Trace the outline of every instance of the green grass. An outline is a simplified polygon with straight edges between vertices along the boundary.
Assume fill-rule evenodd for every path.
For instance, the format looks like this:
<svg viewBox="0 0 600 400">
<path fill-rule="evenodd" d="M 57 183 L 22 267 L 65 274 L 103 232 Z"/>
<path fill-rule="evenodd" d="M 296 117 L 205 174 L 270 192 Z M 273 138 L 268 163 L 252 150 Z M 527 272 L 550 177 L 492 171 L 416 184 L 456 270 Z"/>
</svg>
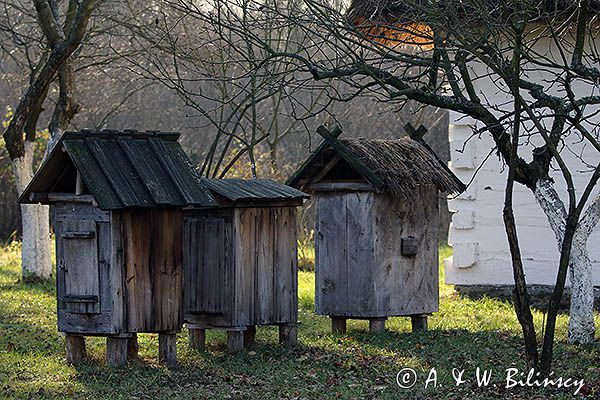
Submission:
<svg viewBox="0 0 600 400">
<path fill-rule="evenodd" d="M 450 286 L 441 285 L 440 312 L 429 319 L 430 332 L 411 334 L 408 318 L 391 318 L 388 322 L 388 333 L 370 336 L 367 321 L 349 321 L 348 335 L 331 336 L 328 318 L 313 314 L 313 296 L 314 276 L 312 272 L 299 272 L 300 345 L 292 350 L 277 346 L 277 329 L 267 326 L 258 330 L 256 349 L 234 356 L 226 355 L 224 333 L 213 331 L 208 332 L 208 351 L 188 351 L 185 331 L 178 336 L 179 367 L 171 370 L 157 364 L 157 336 L 140 334 L 140 360 L 123 369 L 113 369 L 104 365 L 104 339 L 88 337 L 88 359 L 82 366 L 72 367 L 65 363 L 63 338 L 56 329 L 54 285 L 50 283 L 31 285 L 21 283 L 19 277 L 19 246 L 15 244 L 0 250 L 0 398 L 51 398 L 126 399 L 174 398 L 189 399 L 217 398 L 304 399 L 342 399 L 497 398 L 571 398 L 572 389 L 537 390 L 531 389 L 503 389 L 503 377 L 506 367 L 524 368 L 520 329 L 510 304 L 492 299 L 475 301 L 460 298 Z M 584 394 L 589 398 L 600 398 L 600 350 L 597 346 L 578 347 L 565 344 L 566 316 L 560 316 L 558 323 L 558 342 L 556 348 L 555 375 L 585 380 Z M 502 385 L 480 389 L 472 380 L 458 387 L 453 386 L 452 368 L 466 369 L 465 377 L 472 378 L 476 367 L 493 369 L 493 381 Z M 400 389 L 396 384 L 396 373 L 406 367 L 414 368 L 420 376 L 419 383 L 411 390 Z M 436 368 L 441 387 L 424 389 L 425 375 L 432 367 Z M 538 311 L 534 316 L 539 327 L 543 316 Z M 449 256 L 449 250 L 442 248 L 442 257 Z"/>
</svg>

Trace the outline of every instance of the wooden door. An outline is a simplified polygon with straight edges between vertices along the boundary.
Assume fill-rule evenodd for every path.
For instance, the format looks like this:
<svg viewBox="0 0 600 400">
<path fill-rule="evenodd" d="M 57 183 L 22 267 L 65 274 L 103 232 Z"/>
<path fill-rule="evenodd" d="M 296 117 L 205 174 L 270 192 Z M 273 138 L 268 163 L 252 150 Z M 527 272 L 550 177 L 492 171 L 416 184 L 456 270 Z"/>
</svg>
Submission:
<svg viewBox="0 0 600 400">
<path fill-rule="evenodd" d="M 96 222 L 92 220 L 68 220 L 63 222 L 60 240 L 62 244 L 61 258 L 57 261 L 58 271 L 64 275 L 64 292 L 63 299 L 66 311 L 79 313 L 96 314 L 100 312 L 99 302 L 100 296 L 98 254 L 98 242 Z"/>
<path fill-rule="evenodd" d="M 216 317 L 225 315 L 231 309 L 233 284 L 231 255 L 232 245 L 232 229 L 231 216 L 219 213 L 215 215 L 197 215 L 185 217 L 184 226 L 184 311 L 185 315 L 194 314 L 212 315 Z"/>
<path fill-rule="evenodd" d="M 116 315 L 114 309 L 122 309 L 122 294 L 120 266 L 112 266 L 112 251 L 110 213 L 85 205 L 56 205 L 54 212 L 54 231 L 56 238 L 57 282 L 57 300 L 59 330 L 63 332 L 89 334 L 113 334 L 123 331 L 122 315 Z"/>
</svg>

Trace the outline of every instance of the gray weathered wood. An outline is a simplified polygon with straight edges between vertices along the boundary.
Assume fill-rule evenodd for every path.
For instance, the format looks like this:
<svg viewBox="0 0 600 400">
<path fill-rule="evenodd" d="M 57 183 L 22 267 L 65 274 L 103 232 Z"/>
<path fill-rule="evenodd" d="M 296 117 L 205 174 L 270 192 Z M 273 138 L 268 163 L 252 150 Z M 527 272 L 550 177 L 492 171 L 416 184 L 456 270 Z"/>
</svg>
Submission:
<svg viewBox="0 0 600 400">
<path fill-rule="evenodd" d="M 438 206 L 437 191 L 430 187 L 422 187 L 414 195 L 420 201 L 405 203 L 390 195 L 382 194 L 376 195 L 376 214 L 384 216 L 376 220 L 376 265 L 375 287 L 377 310 L 377 315 L 408 315 L 438 311 L 438 261 L 437 257 L 438 229 Z M 402 238 L 414 236 L 417 249 L 415 256 L 402 256 Z"/>
<path fill-rule="evenodd" d="M 243 331 L 239 330 L 228 330 L 227 333 L 227 344 L 228 352 L 233 353 L 239 352 L 243 350 L 244 344 L 244 336 Z"/>
<path fill-rule="evenodd" d="M 308 190 L 316 192 L 325 192 L 329 191 L 338 192 L 369 192 L 375 190 L 373 186 L 367 183 L 361 182 L 319 182 L 317 183 L 313 183 L 309 185 Z"/>
<path fill-rule="evenodd" d="M 159 362 L 166 365 L 170 366 L 174 366 L 177 364 L 176 345 L 176 333 L 168 333 L 160 332 L 158 336 L 159 336 Z"/>
<path fill-rule="evenodd" d="M 183 243 L 184 261 L 184 308 L 185 320 L 190 323 L 208 325 L 225 326 L 238 325 L 231 322 L 234 311 L 234 290 L 236 286 L 233 280 L 234 274 L 233 263 L 232 210 L 211 210 L 209 211 L 193 211 L 187 212 L 184 221 Z"/>
<path fill-rule="evenodd" d="M 346 195 L 337 193 L 329 193 L 318 196 L 317 201 L 317 207 L 318 229 L 315 233 L 316 258 L 315 263 L 316 277 L 315 310 L 317 314 L 326 315 L 343 315 L 347 312 L 348 296 L 348 276 L 347 255 L 348 247 L 346 223 Z"/>
<path fill-rule="evenodd" d="M 275 222 L 274 209 L 268 208 L 256 209 L 256 259 L 254 266 L 256 276 L 255 280 L 256 284 L 255 289 L 254 298 L 256 302 L 255 313 L 256 313 L 255 320 L 258 324 L 267 324 L 273 322 L 274 281 L 275 277 L 274 264 L 274 228 Z"/>
<path fill-rule="evenodd" d="M 189 337 L 189 347 L 194 350 L 198 350 L 201 351 L 205 350 L 206 346 L 206 333 L 205 329 L 188 327 Z"/>
<path fill-rule="evenodd" d="M 426 331 L 428 330 L 428 326 L 427 322 L 428 320 L 428 316 L 426 315 L 411 315 L 411 319 L 412 331 L 415 332 L 422 331 Z"/>
<path fill-rule="evenodd" d="M 97 222 L 110 222 L 110 211 L 104 211 L 91 205 L 81 204 L 58 204 L 54 206 L 54 221 L 77 220 L 93 220 Z"/>
<path fill-rule="evenodd" d="M 85 340 L 83 336 L 67 334 L 65 338 L 66 356 L 67 363 L 74 365 L 80 364 L 85 357 L 86 353 Z"/>
<path fill-rule="evenodd" d="M 62 300 L 65 304 L 65 309 L 70 312 L 87 313 L 100 313 L 100 306 L 99 302 L 100 294 L 98 252 L 98 241 L 95 220 L 67 220 L 62 223 L 61 237 L 57 238 L 62 245 L 61 258 L 58 262 L 58 267 L 64 275 L 64 292 Z M 80 301 L 83 299 L 89 299 L 89 301 Z"/>
<path fill-rule="evenodd" d="M 192 325 L 236 330 L 240 327 L 297 322 L 297 252 L 296 207 L 270 207 L 245 207 L 217 210 L 186 210 L 183 235 L 184 243 L 185 320 Z M 224 300 L 216 307 L 219 296 Z M 252 327 L 245 335 L 250 338 Z M 230 334 L 235 342 L 236 334 Z"/>
<path fill-rule="evenodd" d="M 342 334 L 346 333 L 347 325 L 347 321 L 346 317 L 342 317 L 332 316 L 331 317 L 332 334 L 336 335 L 337 334 Z"/>
<path fill-rule="evenodd" d="M 126 330 L 126 309 L 125 302 L 126 298 L 125 293 L 125 282 L 126 272 L 124 256 L 124 245 L 125 241 L 122 235 L 122 214 L 119 212 L 111 212 L 111 242 L 110 244 L 111 262 L 109 270 L 109 284 L 111 292 L 110 298 L 112 313 L 112 322 L 113 330 L 117 332 L 122 332 Z"/>
<path fill-rule="evenodd" d="M 385 328 L 386 318 L 370 318 L 369 321 L 369 326 L 370 332 L 375 333 L 381 333 L 385 331 Z"/>
<path fill-rule="evenodd" d="M 346 203 L 346 219 L 345 224 L 347 245 L 346 258 L 348 294 L 345 313 L 342 315 L 361 316 L 374 315 L 376 306 L 374 289 L 375 249 L 374 229 L 373 222 L 375 218 L 374 212 L 374 193 L 359 192 L 361 193 L 349 193 L 345 195 Z"/>
<path fill-rule="evenodd" d="M 243 339 L 244 347 L 246 348 L 250 348 L 254 347 L 255 343 L 256 331 L 256 326 L 254 325 L 250 325 L 248 326 L 247 326 L 245 331 L 243 331 Z"/>
<path fill-rule="evenodd" d="M 297 345 L 298 337 L 298 328 L 297 323 L 290 323 L 286 324 L 279 324 L 279 343 L 283 345 L 289 346 L 293 346 Z"/>
<path fill-rule="evenodd" d="M 106 341 L 106 359 L 107 365 L 114 367 L 122 367 L 127 364 L 128 348 L 128 338 L 122 338 L 108 337 Z"/>
<path fill-rule="evenodd" d="M 274 237 L 274 278 L 275 282 L 274 289 L 274 313 L 272 323 L 294 323 L 298 320 L 297 269 L 297 259 L 298 261 L 297 249 L 296 208 L 290 207 L 274 209 L 275 216 Z"/>
</svg>

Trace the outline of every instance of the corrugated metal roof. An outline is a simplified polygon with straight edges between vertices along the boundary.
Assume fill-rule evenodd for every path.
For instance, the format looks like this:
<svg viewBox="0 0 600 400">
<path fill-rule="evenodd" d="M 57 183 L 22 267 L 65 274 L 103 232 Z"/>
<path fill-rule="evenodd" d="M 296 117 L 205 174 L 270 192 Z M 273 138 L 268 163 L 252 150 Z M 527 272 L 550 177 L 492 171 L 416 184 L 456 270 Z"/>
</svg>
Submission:
<svg viewBox="0 0 600 400">
<path fill-rule="evenodd" d="M 79 171 L 86 186 L 95 199 L 101 209 L 108 210 L 135 207 L 217 206 L 216 201 L 177 141 L 179 134 L 167 132 L 107 131 L 93 132 L 65 132 L 46 162 L 40 169 L 20 199 L 26 201 L 29 192 L 48 190 L 52 186 L 52 182 L 46 182 L 52 174 L 44 172 L 47 163 L 54 168 L 65 160 L 56 152 L 62 152 L 63 147 Z"/>
<path fill-rule="evenodd" d="M 284 200 L 297 200 L 310 197 L 307 194 L 288 186 L 271 180 L 265 179 L 243 180 L 245 179 L 204 179 L 208 188 L 212 190 L 216 193 L 234 202 L 239 201 L 261 201 Z"/>
</svg>

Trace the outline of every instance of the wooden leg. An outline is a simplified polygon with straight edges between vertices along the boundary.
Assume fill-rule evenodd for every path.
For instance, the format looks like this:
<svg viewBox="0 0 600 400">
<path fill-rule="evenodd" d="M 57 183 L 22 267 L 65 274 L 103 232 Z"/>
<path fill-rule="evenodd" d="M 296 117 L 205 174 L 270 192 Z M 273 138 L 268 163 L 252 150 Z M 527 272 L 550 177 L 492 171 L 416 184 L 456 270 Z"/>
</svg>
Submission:
<svg viewBox="0 0 600 400">
<path fill-rule="evenodd" d="M 205 329 L 195 328 L 188 328 L 189 334 L 189 345 L 190 349 L 198 350 L 202 351 L 205 350 L 205 341 L 206 343 Z"/>
<path fill-rule="evenodd" d="M 106 343 L 106 361 L 109 366 L 114 367 L 121 367 L 127 365 L 128 345 L 129 338 L 118 338 L 108 337 Z"/>
<path fill-rule="evenodd" d="M 78 365 L 84 359 L 86 355 L 85 340 L 83 336 L 67 334 L 66 337 L 66 355 L 67 363 L 74 365 Z"/>
<path fill-rule="evenodd" d="M 139 347 L 138 342 L 137 333 L 133 333 L 131 337 L 128 339 L 127 344 L 127 359 L 130 360 L 137 359 L 138 357 Z"/>
<path fill-rule="evenodd" d="M 255 345 L 256 327 L 255 325 L 249 325 L 251 326 L 247 326 L 245 331 L 243 331 L 243 341 L 244 347 L 249 348 L 253 347 Z"/>
<path fill-rule="evenodd" d="M 411 319 L 412 329 L 413 332 L 420 331 L 426 331 L 428 330 L 427 321 L 427 315 L 423 315 L 419 314 L 420 315 L 411 315 Z"/>
<path fill-rule="evenodd" d="M 279 325 L 279 343 L 283 345 L 289 346 L 293 346 L 297 345 L 297 323 L 292 323 L 290 324 L 283 324 Z"/>
<path fill-rule="evenodd" d="M 344 317 L 337 317 L 331 316 L 332 334 L 336 335 L 337 334 L 342 334 L 346 333 L 346 326 L 347 328 L 346 320 L 348 320 Z"/>
<path fill-rule="evenodd" d="M 235 353 L 243 350 L 244 338 L 244 334 L 242 330 L 231 330 L 227 332 L 227 341 L 228 351 L 231 353 Z"/>
<path fill-rule="evenodd" d="M 381 333 L 385 331 L 385 326 L 386 320 L 387 318 L 383 317 L 385 318 L 370 318 L 369 321 L 369 326 L 370 332 L 375 333 Z"/>
<path fill-rule="evenodd" d="M 168 366 L 174 366 L 177 364 L 176 345 L 176 333 L 159 333 L 159 362 Z"/>
</svg>

